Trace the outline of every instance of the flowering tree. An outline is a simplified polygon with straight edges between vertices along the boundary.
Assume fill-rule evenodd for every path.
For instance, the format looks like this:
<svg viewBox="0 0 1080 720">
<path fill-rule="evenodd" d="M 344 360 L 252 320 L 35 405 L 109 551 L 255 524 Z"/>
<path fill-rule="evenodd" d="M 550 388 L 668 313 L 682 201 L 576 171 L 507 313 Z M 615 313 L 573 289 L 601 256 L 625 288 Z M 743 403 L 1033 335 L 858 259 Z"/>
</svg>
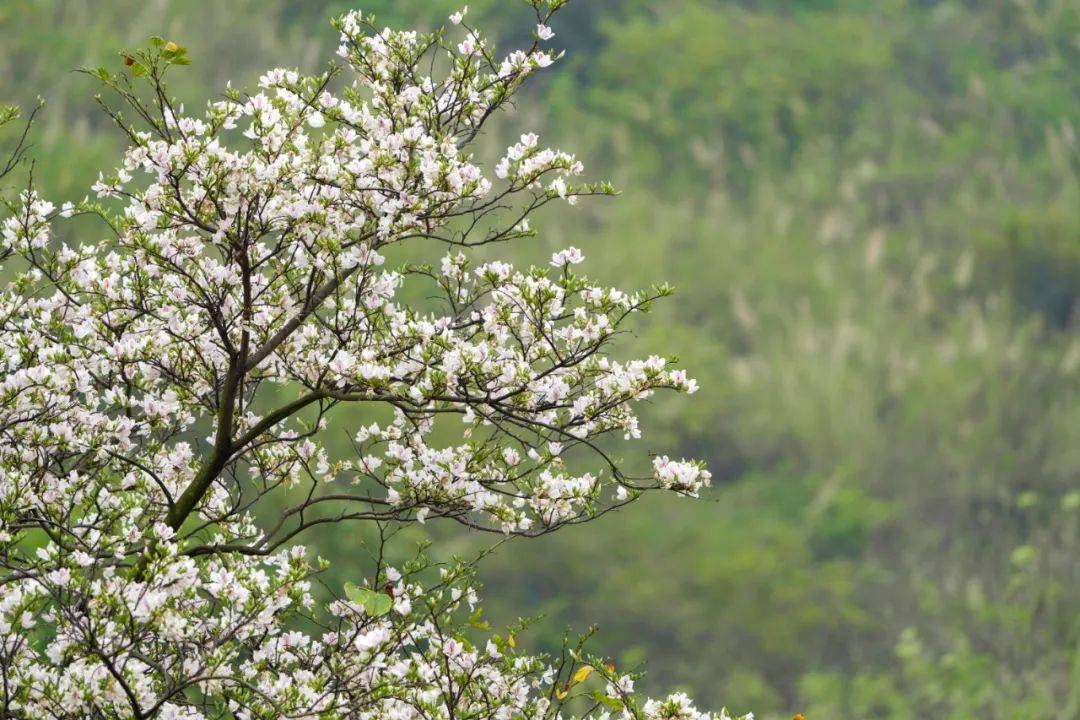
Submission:
<svg viewBox="0 0 1080 720">
<path fill-rule="evenodd" d="M 149 49 L 125 56 L 124 71 L 90 70 L 124 102 L 124 112 L 105 106 L 131 141 L 120 167 L 94 184 L 95 197 L 57 210 L 30 187 L 10 206 L 0 248 L 14 278 L 0 294 L 0 465 L 0 662 L 4 718 L 523 718 L 588 717 L 705 718 L 680 694 L 662 701 L 638 700 L 629 676 L 572 643 L 558 659 L 518 652 L 513 633 L 491 636 L 476 620 L 471 563 L 415 561 L 391 568 L 378 553 L 371 576 L 344 586 L 327 606 L 315 602 L 310 585 L 326 567 L 297 542 L 312 526 L 359 521 L 389 528 L 441 517 L 480 531 L 532 537 L 596 517 L 656 488 L 694 496 L 710 479 L 700 463 L 656 457 L 650 477 L 630 476 L 609 454 L 607 435 L 640 436 L 632 404 L 659 390 L 694 392 L 695 383 L 660 357 L 617 363 L 605 350 L 625 319 L 668 291 L 629 293 L 597 286 L 575 270 L 583 256 L 572 248 L 555 253 L 548 268 L 516 269 L 503 262 L 473 263 L 468 249 L 531 236 L 529 214 L 549 203 L 611 192 L 607 185 L 577 184 L 581 163 L 526 134 L 505 153 L 489 179 L 469 151 L 479 132 L 535 71 L 551 64 L 549 20 L 566 0 L 531 0 L 538 24 L 533 46 L 499 59 L 459 12 L 449 33 L 381 32 L 358 11 L 338 20 L 344 66 L 309 78 L 289 69 L 268 72 L 254 95 L 231 90 L 199 117 L 187 115 L 166 89 L 166 72 L 188 62 L 184 48 L 155 37 Z M 339 458 L 324 445 L 328 412 L 354 403 L 370 406 L 381 421 L 353 429 L 355 452 Z M 107 229 L 99 242 L 72 244 L 53 238 L 53 223 L 75 215 L 95 215 Z M 392 247 L 446 247 L 440 266 L 383 264 Z M 438 299 L 409 307 L 400 294 Z"/>
</svg>

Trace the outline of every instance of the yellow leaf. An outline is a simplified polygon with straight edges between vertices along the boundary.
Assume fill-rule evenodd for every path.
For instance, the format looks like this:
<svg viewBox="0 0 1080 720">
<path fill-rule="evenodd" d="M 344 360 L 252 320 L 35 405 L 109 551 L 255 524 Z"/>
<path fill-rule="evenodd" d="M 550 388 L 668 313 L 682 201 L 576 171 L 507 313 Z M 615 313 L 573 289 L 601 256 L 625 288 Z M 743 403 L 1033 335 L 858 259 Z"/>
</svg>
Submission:
<svg viewBox="0 0 1080 720">
<path fill-rule="evenodd" d="M 165 44 L 164 49 L 173 52 L 178 51 L 179 47 L 175 42 L 170 41 Z"/>
<path fill-rule="evenodd" d="M 584 665 L 578 670 L 573 677 L 573 683 L 579 683 L 583 681 L 593 672 L 594 668 L 588 665 Z"/>
<path fill-rule="evenodd" d="M 561 700 L 566 698 L 568 694 L 568 690 L 556 688 L 555 693 L 556 697 Z"/>
</svg>

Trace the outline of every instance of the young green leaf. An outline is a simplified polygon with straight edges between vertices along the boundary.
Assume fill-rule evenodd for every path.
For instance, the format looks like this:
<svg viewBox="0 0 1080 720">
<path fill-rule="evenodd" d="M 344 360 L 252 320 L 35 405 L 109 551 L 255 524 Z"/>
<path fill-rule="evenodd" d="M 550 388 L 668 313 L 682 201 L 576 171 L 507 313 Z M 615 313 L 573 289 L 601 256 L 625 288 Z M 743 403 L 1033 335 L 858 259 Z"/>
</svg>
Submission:
<svg viewBox="0 0 1080 720">
<path fill-rule="evenodd" d="M 345 595 L 348 600 L 362 606 L 367 614 L 373 617 L 379 617 L 389 612 L 393 606 L 393 601 L 387 594 L 360 587 L 348 582 L 344 586 Z"/>
</svg>

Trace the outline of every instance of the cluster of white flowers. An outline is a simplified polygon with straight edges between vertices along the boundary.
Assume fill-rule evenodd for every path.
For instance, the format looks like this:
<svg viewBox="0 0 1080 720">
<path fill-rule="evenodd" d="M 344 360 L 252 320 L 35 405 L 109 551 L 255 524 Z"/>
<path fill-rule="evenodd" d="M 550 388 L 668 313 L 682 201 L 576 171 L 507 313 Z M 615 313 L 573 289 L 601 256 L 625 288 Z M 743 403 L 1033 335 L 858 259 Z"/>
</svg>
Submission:
<svg viewBox="0 0 1080 720">
<path fill-rule="evenodd" d="M 700 462 L 690 461 L 672 461 L 665 455 L 654 459 L 654 466 L 655 474 L 662 487 L 684 493 L 693 496 L 697 496 L 701 489 L 709 485 L 712 475 L 704 468 Z"/>
<path fill-rule="evenodd" d="M 532 235 L 527 215 L 550 202 L 609 192 L 605 186 L 570 184 L 584 170 L 571 154 L 543 147 L 531 132 L 507 150 L 490 180 L 469 152 L 470 142 L 527 76 L 557 59 L 538 45 L 554 36 L 547 23 L 563 0 L 536 0 L 535 46 L 498 59 L 463 11 L 451 17 L 459 36 L 378 30 L 358 11 L 337 22 L 351 83 L 279 69 L 265 73 L 254 96 L 231 91 L 196 118 L 171 99 L 160 78 L 179 50 L 171 43 L 138 54 L 155 91 L 148 105 L 124 90 L 145 126 L 118 121 L 133 141 L 119 168 L 93 185 L 97 198 L 56 209 L 30 189 L 2 224 L 2 258 L 16 257 L 15 278 L 0 295 L 0 657 L 3 717 L 268 718 L 555 718 L 595 670 L 593 717 L 704 718 L 682 696 L 641 704 L 632 694 L 634 679 L 583 655 L 559 665 L 518 652 L 512 635 L 476 644 L 465 619 L 477 601 L 466 566 L 435 570 L 421 560 L 400 570 L 377 563 L 369 579 L 323 609 L 312 597 L 311 581 L 322 569 L 295 540 L 306 528 L 330 522 L 367 521 L 396 524 L 446 517 L 482 531 L 531 535 L 589 519 L 655 488 L 695 495 L 710 479 L 700 463 L 657 458 L 652 475 L 632 477 L 608 456 L 605 436 L 641 437 L 632 405 L 659 390 L 693 393 L 696 383 L 660 357 L 618 363 L 604 349 L 624 321 L 667 290 L 631 294 L 596 286 L 575 271 L 584 256 L 574 247 L 555 253 L 549 267 L 516 269 L 500 261 L 473 266 L 467 248 Z M 321 441 L 330 410 L 350 404 L 388 408 L 379 421 L 353 430 L 356 454 L 337 458 Z M 69 245 L 52 237 L 52 222 L 75 215 L 98 215 L 110 231 L 101 241 Z M 450 246 L 440 268 L 384 265 L 388 247 L 413 242 Z M 259 501 L 275 492 L 298 501 L 270 519 Z M 439 301 L 412 308 L 400 298 L 421 294 Z"/>
</svg>

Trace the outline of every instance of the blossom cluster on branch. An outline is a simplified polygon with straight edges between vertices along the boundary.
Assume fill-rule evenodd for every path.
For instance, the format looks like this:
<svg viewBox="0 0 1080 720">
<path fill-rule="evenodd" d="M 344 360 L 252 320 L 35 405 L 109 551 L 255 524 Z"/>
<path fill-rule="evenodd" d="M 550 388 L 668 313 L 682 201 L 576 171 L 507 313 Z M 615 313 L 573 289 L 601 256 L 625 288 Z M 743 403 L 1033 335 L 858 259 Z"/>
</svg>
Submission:
<svg viewBox="0 0 1080 720">
<path fill-rule="evenodd" d="M 532 718 L 579 717 L 708 718 L 679 694 L 660 702 L 635 698 L 633 678 L 573 645 L 556 659 L 519 653 L 513 635 L 477 637 L 475 588 L 468 563 L 434 567 L 422 557 L 399 569 L 382 563 L 323 608 L 311 592 L 325 564 L 311 559 L 299 536 L 316 525 L 365 521 L 383 528 L 444 517 L 481 531 L 530 537 L 589 520 L 655 489 L 695 496 L 710 480 L 700 463 L 657 456 L 650 476 L 633 477 L 611 456 L 608 436 L 633 440 L 641 435 L 632 405 L 658 391 L 694 392 L 696 383 L 662 357 L 616 362 L 606 348 L 627 319 L 669 291 L 626 292 L 599 286 L 577 271 L 584 257 L 573 247 L 555 253 L 546 267 L 515 268 L 504 262 L 477 263 L 471 248 L 533 236 L 528 217 L 544 205 L 612 191 L 607 185 L 580 183 L 581 163 L 528 132 L 507 149 L 490 178 L 469 150 L 487 121 L 508 104 L 527 77 L 553 63 L 551 18 L 566 0 L 531 0 L 537 24 L 533 46 L 500 57 L 461 11 L 449 30 L 428 34 L 381 29 L 359 11 L 339 19 L 341 66 L 311 77 L 284 68 L 265 73 L 254 95 L 232 90 L 198 116 L 187 113 L 165 88 L 166 72 L 187 62 L 185 49 L 155 37 L 149 49 L 126 55 L 124 71 L 91 70 L 127 107 L 106 109 L 131 141 L 121 166 L 97 179 L 93 198 L 57 208 L 30 187 L 13 203 L 0 231 L 0 253 L 15 276 L 0 295 L 0 658 L 2 715 L 17 718 Z M 355 452 L 341 457 L 325 445 L 329 414 L 349 404 L 385 410 L 378 421 L 350 430 Z M 107 230 L 97 242 L 67 242 L 52 235 L 55 223 L 74 216 L 96 216 Z M 397 246 L 443 246 L 440 265 L 385 263 Z"/>
</svg>

